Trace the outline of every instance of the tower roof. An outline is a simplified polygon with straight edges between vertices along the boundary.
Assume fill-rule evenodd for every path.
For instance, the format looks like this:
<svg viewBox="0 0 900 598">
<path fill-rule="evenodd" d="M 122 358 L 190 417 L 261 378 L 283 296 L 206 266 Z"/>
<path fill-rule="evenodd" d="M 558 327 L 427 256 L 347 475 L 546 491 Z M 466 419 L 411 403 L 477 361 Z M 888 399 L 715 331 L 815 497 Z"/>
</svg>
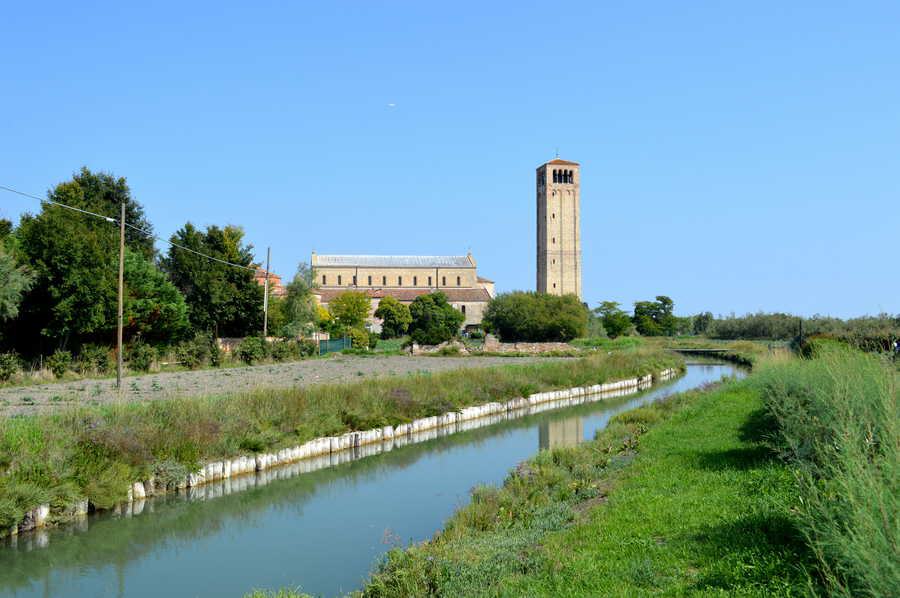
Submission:
<svg viewBox="0 0 900 598">
<path fill-rule="evenodd" d="M 571 161 L 564 160 L 557 158 L 548 162 L 547 164 L 560 165 L 574 165 L 578 167 L 579 163 Z"/>
</svg>

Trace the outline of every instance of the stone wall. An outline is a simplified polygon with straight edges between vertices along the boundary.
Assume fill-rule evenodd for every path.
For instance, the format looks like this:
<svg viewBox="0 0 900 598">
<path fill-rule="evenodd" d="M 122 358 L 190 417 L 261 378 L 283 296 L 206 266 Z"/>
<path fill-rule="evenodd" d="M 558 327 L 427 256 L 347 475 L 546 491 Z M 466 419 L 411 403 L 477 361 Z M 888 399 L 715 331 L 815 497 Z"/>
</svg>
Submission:
<svg viewBox="0 0 900 598">
<path fill-rule="evenodd" d="M 503 343 L 498 340 L 494 335 L 488 334 L 485 339 L 483 351 L 493 353 L 519 353 L 538 354 L 552 352 L 569 352 L 577 349 L 568 343 L 558 342 L 531 342 Z"/>
</svg>

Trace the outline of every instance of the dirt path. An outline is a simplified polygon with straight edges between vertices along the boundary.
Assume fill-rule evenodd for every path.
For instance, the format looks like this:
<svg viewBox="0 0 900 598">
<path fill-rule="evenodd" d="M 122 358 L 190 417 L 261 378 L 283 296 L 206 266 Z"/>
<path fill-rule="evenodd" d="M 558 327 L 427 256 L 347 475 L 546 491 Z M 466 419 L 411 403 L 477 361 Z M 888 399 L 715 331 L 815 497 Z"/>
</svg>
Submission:
<svg viewBox="0 0 900 598">
<path fill-rule="evenodd" d="M 233 368 L 149 374 L 124 378 L 123 397 L 127 400 L 140 401 L 179 397 L 237 393 L 261 387 L 280 388 L 326 383 L 358 381 L 362 379 L 395 375 L 403 375 L 422 371 L 435 372 L 466 368 L 529 363 L 551 359 L 546 357 L 459 357 L 397 356 L 365 357 L 340 355 L 327 359 L 317 359 L 288 363 Z M 74 404 L 98 404 L 112 402 L 118 398 L 114 379 L 89 379 L 83 380 L 0 389 L 0 414 L 6 415 L 34 413 Z"/>
</svg>

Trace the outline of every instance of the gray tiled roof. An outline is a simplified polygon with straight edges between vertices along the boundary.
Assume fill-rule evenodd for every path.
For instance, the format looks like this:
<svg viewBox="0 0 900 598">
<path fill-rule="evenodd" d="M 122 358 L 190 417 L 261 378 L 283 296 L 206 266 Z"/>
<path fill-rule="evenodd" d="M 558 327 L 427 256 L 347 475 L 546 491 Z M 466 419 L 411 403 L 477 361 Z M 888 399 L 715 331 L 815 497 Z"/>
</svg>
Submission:
<svg viewBox="0 0 900 598">
<path fill-rule="evenodd" d="M 316 254 L 316 266 L 383 267 L 471 267 L 472 265 L 467 256 L 410 256 L 388 255 L 328 255 Z"/>
</svg>

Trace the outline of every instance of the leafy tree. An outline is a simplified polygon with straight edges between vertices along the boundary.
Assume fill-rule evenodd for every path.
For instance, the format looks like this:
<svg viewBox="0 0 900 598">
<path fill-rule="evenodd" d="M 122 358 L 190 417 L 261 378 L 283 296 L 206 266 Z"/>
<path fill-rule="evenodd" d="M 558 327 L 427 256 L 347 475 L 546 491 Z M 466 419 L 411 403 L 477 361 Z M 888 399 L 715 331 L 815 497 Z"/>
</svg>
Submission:
<svg viewBox="0 0 900 598">
<path fill-rule="evenodd" d="M 345 328 L 363 328 L 370 312 L 371 304 L 371 300 L 365 293 L 352 291 L 348 291 L 338 295 L 329 302 L 328 307 L 330 313 L 338 325 Z"/>
<path fill-rule="evenodd" d="M 633 321 L 639 333 L 645 336 L 652 336 L 673 335 L 676 331 L 677 321 L 673 313 L 674 303 L 668 296 L 657 296 L 655 301 L 640 301 L 635 303 Z"/>
<path fill-rule="evenodd" d="M 253 261 L 252 245 L 242 243 L 244 234 L 242 229 L 236 226 L 208 226 L 205 232 L 188 223 L 171 237 L 172 243 L 246 268 L 241 268 L 213 260 L 173 246 L 169 250 L 162 263 L 171 280 L 184 295 L 187 304 L 189 321 L 195 330 L 215 333 L 219 336 L 241 337 L 260 332 L 262 327 L 264 289 L 255 280 L 251 268 Z"/>
<path fill-rule="evenodd" d="M 286 287 L 286 294 L 281 303 L 281 315 L 284 323 L 279 327 L 271 326 L 281 335 L 287 337 L 307 336 L 314 331 L 319 320 L 317 305 L 312 292 L 315 287 L 313 271 L 307 263 L 300 263 L 297 272 L 292 280 Z M 272 306 L 270 300 L 270 311 Z"/>
<path fill-rule="evenodd" d="M 396 338 L 405 335 L 412 320 L 412 318 L 409 307 L 401 303 L 395 297 L 387 296 L 380 300 L 378 307 L 373 316 L 382 319 L 382 325 L 381 338 L 385 339 Z"/>
<path fill-rule="evenodd" d="M 707 311 L 696 315 L 693 319 L 692 328 L 693 333 L 699 335 L 706 334 L 712 324 L 714 318 L 711 312 Z"/>
<path fill-rule="evenodd" d="M 31 288 L 34 278 L 32 274 L 26 267 L 17 265 L 14 257 L 6 252 L 0 243 L 0 321 L 13 318 L 18 315 L 20 303 L 24 294 Z"/>
<path fill-rule="evenodd" d="M 118 240 L 118 227 L 113 223 L 44 203 L 39 214 L 24 216 L 15 234 L 21 259 L 33 268 L 35 280 L 31 290 L 24 296 L 20 316 L 14 326 L 19 345 L 27 351 L 40 350 L 41 338 L 49 340 L 51 346 L 63 346 L 70 341 L 77 343 L 93 340 L 109 341 L 116 326 Z M 125 179 L 83 168 L 72 180 L 58 185 L 48 194 L 49 199 L 106 216 L 118 220 L 121 203 L 126 205 L 126 221 L 140 229 L 151 233 L 151 227 L 144 216 L 143 209 L 132 197 Z M 154 256 L 153 239 L 132 228 L 126 228 L 126 247 L 150 260 Z"/>
<path fill-rule="evenodd" d="M 124 274 L 125 292 L 123 311 L 123 334 L 127 340 L 135 337 L 139 337 L 150 343 L 170 343 L 185 337 L 189 326 L 185 299 L 179 291 L 156 266 L 140 253 L 126 249 Z"/>
<path fill-rule="evenodd" d="M 441 343 L 451 339 L 457 334 L 465 318 L 464 314 L 452 307 L 443 293 L 438 292 L 419 296 L 410 305 L 411 322 L 409 326 L 410 335 L 413 341 L 420 344 L 432 345 Z"/>
<path fill-rule="evenodd" d="M 519 291 L 500 295 L 491 300 L 484 314 L 484 324 L 488 330 L 499 335 L 502 340 L 509 342 L 523 341 L 544 342 L 553 341 L 566 342 L 586 333 L 589 316 L 588 311 L 575 295 L 565 295 L 561 296 Z"/>
<path fill-rule="evenodd" d="M 626 312 L 620 309 L 620 304 L 613 301 L 604 301 L 594 310 L 601 318 L 603 326 L 610 338 L 616 338 L 625 334 L 631 328 L 632 324 L 631 319 Z"/>
</svg>

